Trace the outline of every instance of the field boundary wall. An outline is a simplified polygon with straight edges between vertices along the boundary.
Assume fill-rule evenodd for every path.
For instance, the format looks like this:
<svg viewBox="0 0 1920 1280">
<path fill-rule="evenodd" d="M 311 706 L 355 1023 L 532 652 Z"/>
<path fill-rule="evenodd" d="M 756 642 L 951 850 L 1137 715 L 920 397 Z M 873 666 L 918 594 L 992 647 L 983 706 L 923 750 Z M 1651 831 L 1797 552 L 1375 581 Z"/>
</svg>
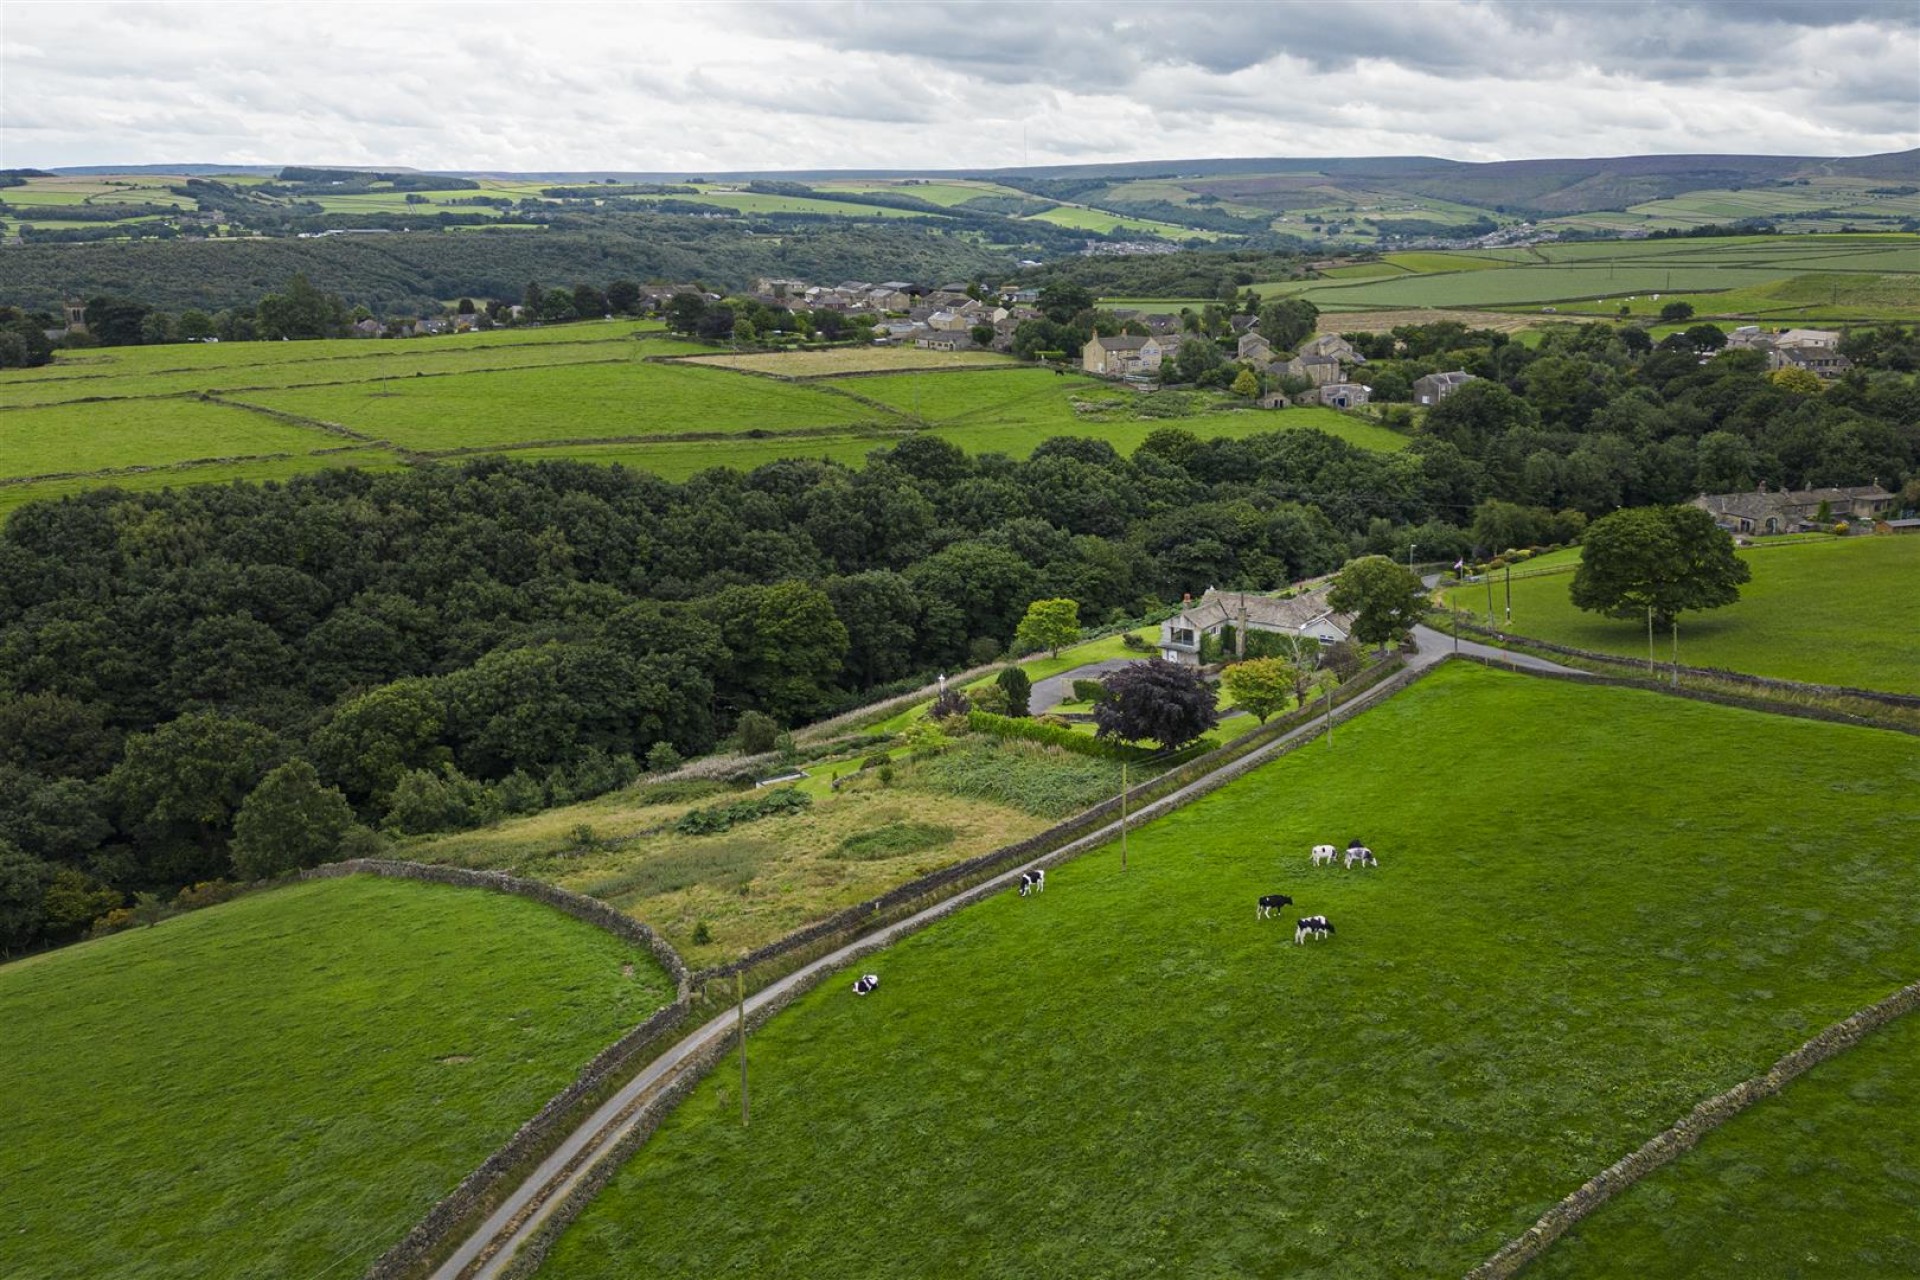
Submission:
<svg viewBox="0 0 1920 1280">
<path fill-rule="evenodd" d="M 691 980 L 696 991 L 716 981 L 797 957 L 810 959 L 834 939 L 857 934 L 899 918 L 905 908 L 942 889 L 1041 856 L 1103 826 L 1119 815 L 1121 800 L 1117 795 L 1033 836 L 920 877 L 872 899 L 850 906 L 727 964 L 694 972 Z M 1327 712 L 1324 704 L 1280 716 L 1212 751 L 1185 762 L 1127 793 L 1127 804 L 1140 810 L 1193 782 L 1231 764 Z M 1404 669 L 1397 659 L 1368 670 L 1339 688 L 1331 703 L 1335 710 L 1377 688 Z"/>
<path fill-rule="evenodd" d="M 685 1060 L 670 1081 L 643 1102 L 636 1123 L 575 1185 L 516 1253 L 503 1274 L 510 1280 L 525 1280 L 535 1274 L 556 1239 L 646 1142 L 674 1109 L 718 1063 L 741 1047 L 738 1032 L 721 1035 Z M 1314 716 L 1326 714 L 1317 707 L 1312 714 L 1275 721 L 1191 762 L 1190 766 L 1217 759 L 1211 771 L 1177 786 L 1142 808 L 1142 821 L 1200 799 L 1251 771 L 1319 740 L 1319 731 L 1264 751 L 1291 730 L 1311 727 Z M 795 981 L 745 1016 L 748 1035 L 838 971 L 1004 889 L 999 883 L 981 883 L 960 891 L 931 909 L 907 931 L 884 930 L 852 946 L 843 963 Z M 1372 691 L 1381 702 L 1444 664 L 1409 667 L 1397 661 L 1377 666 L 1344 687 L 1350 695 L 1333 703 L 1336 709 Z M 1052 830 L 1073 829 L 1081 833 L 1043 858 L 1043 866 L 1054 867 L 1109 841 L 1103 823 L 1087 824 L 1072 820 Z M 981 863 L 1047 840 L 1044 833 L 971 861 Z M 742 967 L 738 964 L 696 973 L 695 982 Z M 1118 798 L 1085 813 L 1117 814 Z"/>
<path fill-rule="evenodd" d="M 542 1157 L 555 1141 L 571 1131 L 582 1108 L 594 1101 L 639 1061 L 649 1060 L 690 1015 L 689 970 L 673 948 L 648 926 L 596 900 L 560 888 L 499 873 L 380 859 L 353 859 L 302 871 L 300 880 L 340 878 L 362 874 L 490 890 L 539 901 L 651 952 L 677 985 L 675 999 L 594 1056 L 565 1087 L 412 1226 L 406 1235 L 366 1268 L 364 1280 L 392 1280 L 415 1273 L 454 1232 L 488 1207 L 489 1199 L 503 1189 L 510 1176 Z"/>
<path fill-rule="evenodd" d="M 1714 668 L 1701 668 L 1682 664 L 1677 668 L 1680 675 L 1805 697 L 1854 699 L 1902 708 L 1920 708 L 1920 696 L 1794 681 Z M 1516 643 L 1530 648 L 1601 663 L 1644 669 L 1646 664 L 1633 658 L 1557 644 L 1521 635 L 1510 635 L 1473 622 L 1461 613 L 1458 617 L 1462 631 L 1504 643 Z M 1655 661 L 1653 671 L 1670 676 L 1676 669 L 1673 663 Z"/>
<path fill-rule="evenodd" d="M 1804 1072 L 1847 1051 L 1868 1035 L 1920 1007 L 1920 982 L 1915 982 L 1829 1027 L 1781 1058 L 1768 1070 L 1696 1105 L 1687 1115 L 1585 1183 L 1549 1209 L 1536 1223 L 1466 1274 L 1468 1280 L 1507 1280 L 1545 1252 L 1567 1231 L 1615 1196 L 1694 1147 L 1702 1137 L 1758 1102 L 1775 1095 Z"/>
</svg>

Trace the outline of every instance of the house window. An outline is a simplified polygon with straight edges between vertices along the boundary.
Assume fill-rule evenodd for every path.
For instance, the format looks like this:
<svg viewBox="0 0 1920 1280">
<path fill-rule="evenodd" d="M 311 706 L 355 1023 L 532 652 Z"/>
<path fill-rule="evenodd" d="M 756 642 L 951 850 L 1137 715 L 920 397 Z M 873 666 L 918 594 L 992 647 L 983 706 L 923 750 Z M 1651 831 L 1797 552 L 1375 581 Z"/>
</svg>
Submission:
<svg viewBox="0 0 1920 1280">
<path fill-rule="evenodd" d="M 1195 643 L 1195 633 L 1188 629 L 1177 629 L 1172 632 L 1174 643 L 1184 645 L 1191 645 Z"/>
</svg>

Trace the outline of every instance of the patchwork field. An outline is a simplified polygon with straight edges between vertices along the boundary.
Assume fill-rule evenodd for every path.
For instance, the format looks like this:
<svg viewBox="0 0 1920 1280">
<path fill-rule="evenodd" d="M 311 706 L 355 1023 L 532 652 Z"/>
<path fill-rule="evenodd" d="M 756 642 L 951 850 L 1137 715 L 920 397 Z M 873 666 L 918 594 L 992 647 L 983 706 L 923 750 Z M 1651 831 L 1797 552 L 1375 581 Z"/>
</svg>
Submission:
<svg viewBox="0 0 1920 1280">
<path fill-rule="evenodd" d="M 1459 1275 L 1578 1183 L 1691 1107 L 1920 971 L 1920 908 L 1899 888 L 1920 868 L 1908 798 L 1920 777 L 1912 738 L 1453 666 L 1307 748 L 1133 833 L 1127 873 L 1111 848 L 1058 867 L 1041 899 L 999 895 L 861 963 L 884 980 L 876 999 L 852 999 L 843 973 L 767 1025 L 749 1044 L 754 1123 L 743 1130 L 732 1071 L 710 1076 L 556 1244 L 543 1277 L 749 1273 L 767 1256 L 808 1275 Z M 1287 925 L 1253 919 L 1254 897 L 1281 890 L 1337 924 L 1330 942 L 1295 948 Z M 1360 835 L 1382 855 L 1378 874 L 1307 867 L 1308 844 Z M 1739 752 L 1701 752 L 1701 741 L 1739 741 Z"/>
<path fill-rule="evenodd" d="M 1345 323 L 1354 313 L 1409 308 L 1516 308 L 1614 315 L 1625 305 L 1633 315 L 1647 317 L 1674 300 L 1690 301 L 1702 317 L 1832 320 L 1899 320 L 1920 318 L 1920 237 L 1905 235 L 1841 235 L 1587 242 L 1492 250 L 1387 254 L 1381 260 L 1332 268 L 1323 279 L 1276 282 L 1255 286 L 1264 295 L 1304 296 Z"/>
<path fill-rule="evenodd" d="M 1787 679 L 1903 693 L 1920 693 L 1920 645 L 1916 645 L 1910 612 L 1899 608 L 1920 576 L 1920 538 L 1864 537 L 1756 548 L 1742 552 L 1754 575 L 1733 606 L 1679 618 L 1679 652 L 1682 663 Z M 1613 620 L 1575 609 L 1568 598 L 1572 572 L 1513 581 L 1512 634 L 1634 658 L 1647 656 L 1645 621 Z M 1484 616 L 1487 605 L 1484 586 L 1465 586 L 1450 594 L 1457 607 Z M 1671 636 L 1655 636 L 1655 660 L 1670 661 Z M 1504 618 L 1504 582 L 1496 577 L 1494 588 L 1496 619 Z"/>
<path fill-rule="evenodd" d="M 0 514 L 31 500 L 109 482 L 135 488 L 289 476 L 334 465 L 397 466 L 417 459 L 509 449 L 524 457 L 567 457 L 644 468 L 676 480 L 717 464 L 747 469 L 782 457 L 827 457 L 857 466 L 871 451 L 918 429 L 931 429 L 968 449 L 1024 456 L 1051 434 L 1101 438 L 1129 453 L 1156 427 L 1170 422 L 1211 437 L 1314 425 L 1370 449 L 1401 449 L 1406 438 L 1335 411 L 1220 412 L 1244 404 L 1220 393 L 1138 393 L 1074 374 L 1061 375 L 995 355 L 867 346 L 740 356 L 662 333 L 659 324 L 625 321 L 482 333 L 424 340 L 179 345 L 104 349 L 64 354 L 50 367 L 0 374 Z"/>
<path fill-rule="evenodd" d="M 1628 1280 L 1658 1274 L 1684 1275 L 1699 1280 L 1746 1280 L 1759 1275 L 1885 1277 L 1920 1275 L 1920 1181 L 1915 1174 L 1915 1152 L 1920 1149 L 1920 1018 L 1909 1014 L 1714 1132 L 1679 1161 L 1632 1188 L 1566 1236 L 1526 1276 L 1555 1280 Z"/>
<path fill-rule="evenodd" d="M 24 1277 L 221 1277 L 355 1275 L 560 1089 L 597 1052 L 673 997 L 672 984 L 650 956 L 539 904 L 494 893 L 358 877 L 291 886 L 0 968 L 0 1024 L 8 1028 L 0 1068 L 0 1182 L 7 1186 L 8 1229 L 0 1233 L 0 1274 Z"/>
</svg>

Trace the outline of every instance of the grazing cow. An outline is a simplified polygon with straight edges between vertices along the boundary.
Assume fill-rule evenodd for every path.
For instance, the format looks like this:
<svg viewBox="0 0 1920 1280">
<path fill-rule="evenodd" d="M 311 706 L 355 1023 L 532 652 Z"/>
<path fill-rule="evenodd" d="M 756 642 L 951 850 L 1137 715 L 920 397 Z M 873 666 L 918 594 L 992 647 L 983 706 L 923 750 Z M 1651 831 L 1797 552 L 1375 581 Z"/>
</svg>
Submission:
<svg viewBox="0 0 1920 1280">
<path fill-rule="evenodd" d="M 1309 938 L 1324 939 L 1335 932 L 1334 926 L 1323 914 L 1301 918 L 1297 922 L 1295 940 L 1297 945 L 1303 943 Z"/>
<path fill-rule="evenodd" d="M 1363 846 L 1350 846 L 1347 850 L 1345 856 L 1345 867 L 1349 869 L 1357 864 L 1364 867 L 1378 867 L 1377 859 L 1371 850 Z"/>
<path fill-rule="evenodd" d="M 863 996 L 875 990 L 879 982 L 878 976 L 873 974 L 866 974 L 857 979 L 853 986 L 853 991 L 855 995 Z"/>
<path fill-rule="evenodd" d="M 1339 852 L 1331 845 L 1317 845 L 1312 848 L 1310 859 L 1312 865 L 1319 865 L 1323 863 L 1331 865 Z"/>
<path fill-rule="evenodd" d="M 1027 896 L 1031 893 L 1044 892 L 1045 870 L 1037 868 L 1032 870 L 1023 872 L 1020 877 L 1019 896 Z"/>
<path fill-rule="evenodd" d="M 1270 916 L 1276 916 L 1280 908 L 1293 904 L 1293 899 L 1289 896 L 1282 894 L 1272 894 L 1259 897 L 1257 907 L 1257 919 L 1264 919 Z"/>
</svg>

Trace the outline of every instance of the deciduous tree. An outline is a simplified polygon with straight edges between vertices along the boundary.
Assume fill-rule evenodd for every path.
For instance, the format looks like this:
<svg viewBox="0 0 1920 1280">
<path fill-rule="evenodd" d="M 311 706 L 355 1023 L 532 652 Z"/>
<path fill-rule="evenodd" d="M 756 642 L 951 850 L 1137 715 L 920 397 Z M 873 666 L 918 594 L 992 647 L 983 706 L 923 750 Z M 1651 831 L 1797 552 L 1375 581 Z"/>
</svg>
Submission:
<svg viewBox="0 0 1920 1280">
<path fill-rule="evenodd" d="M 246 799 L 236 815 L 231 853 L 237 874 L 248 879 L 262 879 L 321 864 L 336 857 L 343 837 L 354 822 L 354 812 L 337 789 L 323 785 L 312 763 L 297 758 L 268 773 Z"/>
<path fill-rule="evenodd" d="M 1218 725 L 1217 692 L 1194 668 L 1155 659 L 1127 665 L 1105 678 L 1106 698 L 1096 704 L 1093 712 L 1097 737 L 1134 741 L 1152 741 L 1171 751 L 1198 738 Z"/>
<path fill-rule="evenodd" d="M 1294 697 L 1302 672 L 1292 663 L 1280 658 L 1255 658 L 1229 665 L 1222 674 L 1222 683 L 1237 705 L 1254 715 L 1262 725 L 1271 716 L 1286 709 Z"/>
<path fill-rule="evenodd" d="M 1354 614 L 1353 637 L 1363 643 L 1380 645 L 1383 650 L 1390 642 L 1404 638 L 1425 611 L 1425 594 L 1420 580 L 1404 567 L 1383 556 L 1368 556 L 1351 562 L 1341 571 L 1327 599 L 1336 611 Z"/>
<path fill-rule="evenodd" d="M 1689 506 L 1633 508 L 1608 515 L 1588 526 L 1582 542 L 1582 558 L 1571 585 L 1570 599 L 1577 608 L 1618 618 L 1644 618 L 1650 611 L 1655 625 L 1670 626 L 1683 611 L 1713 609 L 1736 602 L 1740 585 L 1750 580 L 1750 567 L 1735 554 L 1731 537 L 1705 511 Z"/>
<path fill-rule="evenodd" d="M 1024 650 L 1047 649 L 1052 657 L 1057 657 L 1061 648 L 1078 640 L 1080 632 L 1077 602 L 1065 597 L 1032 601 L 1016 630 L 1016 643 Z"/>
</svg>

